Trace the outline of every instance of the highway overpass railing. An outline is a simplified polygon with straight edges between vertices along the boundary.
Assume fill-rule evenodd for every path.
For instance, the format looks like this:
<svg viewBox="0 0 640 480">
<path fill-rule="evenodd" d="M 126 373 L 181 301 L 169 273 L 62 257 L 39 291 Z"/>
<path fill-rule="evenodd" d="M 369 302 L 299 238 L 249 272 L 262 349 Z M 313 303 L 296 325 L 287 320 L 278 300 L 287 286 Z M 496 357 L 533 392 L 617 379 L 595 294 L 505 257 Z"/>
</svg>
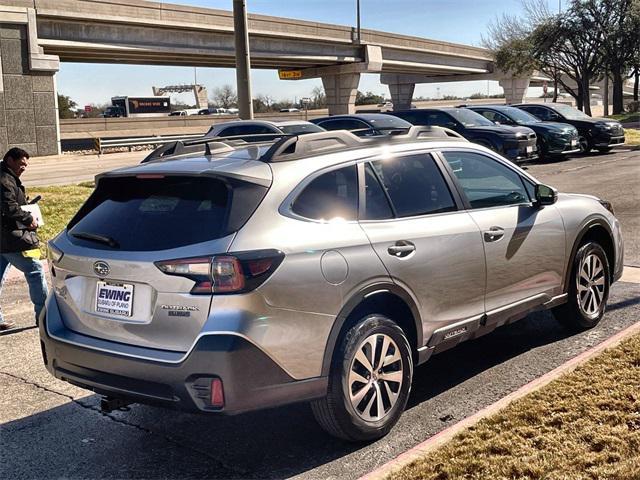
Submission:
<svg viewBox="0 0 640 480">
<path fill-rule="evenodd" d="M 114 148 L 128 147 L 129 151 L 134 147 L 152 145 L 156 147 L 162 145 L 179 141 L 192 140 L 204 136 L 201 134 L 192 134 L 188 135 L 168 135 L 145 137 L 117 138 L 96 138 L 94 145 L 99 154 L 103 153 L 105 149 Z"/>
</svg>

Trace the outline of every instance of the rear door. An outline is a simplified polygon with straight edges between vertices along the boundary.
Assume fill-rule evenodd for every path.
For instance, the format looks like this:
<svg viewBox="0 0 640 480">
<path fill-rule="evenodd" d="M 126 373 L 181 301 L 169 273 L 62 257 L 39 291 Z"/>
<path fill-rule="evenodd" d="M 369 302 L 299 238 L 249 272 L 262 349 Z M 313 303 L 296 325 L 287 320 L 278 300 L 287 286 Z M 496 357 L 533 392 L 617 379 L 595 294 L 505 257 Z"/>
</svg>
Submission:
<svg viewBox="0 0 640 480">
<path fill-rule="evenodd" d="M 435 329 L 474 317 L 477 322 L 484 312 L 485 266 L 483 247 L 479 229 L 468 213 L 458 209 L 454 193 L 431 154 L 427 153 L 412 153 L 372 161 L 365 165 L 365 204 L 360 223 L 394 281 L 414 295 L 421 313 L 425 338 L 429 338 Z"/>
<path fill-rule="evenodd" d="M 562 278 L 565 262 L 565 235 L 563 222 L 555 206 L 538 207 L 533 202 L 533 185 L 515 170 L 494 158 L 477 152 L 458 150 L 446 150 L 442 153 L 466 198 L 470 214 L 482 233 L 487 269 L 486 311 L 490 320 L 500 321 L 511 315 L 548 301 L 554 296 L 562 293 Z"/>
<path fill-rule="evenodd" d="M 108 177 L 101 179 L 96 190 L 69 225 L 68 229 L 56 238 L 55 244 L 65 254 L 54 267 L 53 286 L 65 325 L 75 332 L 107 340 L 164 350 L 185 351 L 191 346 L 208 317 L 212 297 L 210 284 L 207 292 L 208 258 L 227 251 L 235 232 L 250 215 L 266 192 L 266 187 L 236 180 L 203 176 L 176 176 L 153 175 L 145 177 Z M 156 262 L 177 260 L 174 274 L 167 274 L 160 270 Z M 182 272 L 188 263 L 197 264 L 198 271 Z"/>
</svg>

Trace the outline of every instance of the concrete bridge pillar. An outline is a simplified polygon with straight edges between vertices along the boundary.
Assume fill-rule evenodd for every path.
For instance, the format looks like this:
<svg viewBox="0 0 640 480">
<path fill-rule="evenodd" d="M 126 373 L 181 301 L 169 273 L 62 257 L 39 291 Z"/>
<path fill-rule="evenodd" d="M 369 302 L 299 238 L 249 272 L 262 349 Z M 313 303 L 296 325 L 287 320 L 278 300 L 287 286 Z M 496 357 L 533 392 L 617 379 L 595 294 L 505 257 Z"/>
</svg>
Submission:
<svg viewBox="0 0 640 480">
<path fill-rule="evenodd" d="M 58 58 L 43 54 L 42 49 L 38 46 L 34 9 L 0 6 L 0 155 L 4 154 L 8 148 L 17 147 L 23 148 L 32 156 L 52 155 L 60 152 L 57 96 L 54 76 L 59 64 Z"/>
<path fill-rule="evenodd" d="M 410 109 L 415 87 L 415 82 L 403 82 L 400 76 L 395 76 L 395 79 L 388 84 L 394 110 L 399 110 Z"/>
<path fill-rule="evenodd" d="M 327 106 L 329 111 L 329 115 L 350 114 L 355 113 L 355 101 L 360 78 L 360 73 L 347 73 L 341 74 L 322 75 L 321 77 L 326 96 Z"/>
<path fill-rule="evenodd" d="M 505 100 L 507 104 L 511 104 L 524 103 L 531 78 L 529 77 L 521 77 L 507 76 L 499 79 L 499 85 L 503 88 L 505 96 Z"/>
</svg>

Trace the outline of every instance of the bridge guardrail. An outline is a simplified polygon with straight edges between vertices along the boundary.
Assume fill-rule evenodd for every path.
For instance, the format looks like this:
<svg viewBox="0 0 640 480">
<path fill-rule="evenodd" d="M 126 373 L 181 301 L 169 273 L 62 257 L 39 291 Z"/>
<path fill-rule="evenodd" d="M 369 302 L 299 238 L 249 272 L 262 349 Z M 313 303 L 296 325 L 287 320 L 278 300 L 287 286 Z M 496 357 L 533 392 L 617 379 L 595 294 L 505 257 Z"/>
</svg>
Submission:
<svg viewBox="0 0 640 480">
<path fill-rule="evenodd" d="M 157 146 L 178 141 L 187 140 L 203 137 L 203 134 L 192 134 L 188 135 L 161 135 L 146 137 L 116 138 L 103 138 L 97 137 L 94 142 L 95 148 L 101 155 L 106 148 L 127 147 L 131 152 L 132 147 L 148 145 L 153 145 Z"/>
</svg>

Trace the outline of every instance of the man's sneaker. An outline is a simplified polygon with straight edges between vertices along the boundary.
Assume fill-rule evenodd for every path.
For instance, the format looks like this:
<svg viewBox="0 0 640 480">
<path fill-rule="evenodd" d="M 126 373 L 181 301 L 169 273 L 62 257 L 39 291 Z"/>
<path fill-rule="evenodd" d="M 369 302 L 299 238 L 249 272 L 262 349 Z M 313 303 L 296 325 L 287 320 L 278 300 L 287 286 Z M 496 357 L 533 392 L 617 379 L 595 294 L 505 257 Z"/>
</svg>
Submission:
<svg viewBox="0 0 640 480">
<path fill-rule="evenodd" d="M 15 323 L 11 322 L 5 322 L 1 324 L 0 325 L 0 331 L 4 331 L 9 330 L 15 328 Z"/>
</svg>

